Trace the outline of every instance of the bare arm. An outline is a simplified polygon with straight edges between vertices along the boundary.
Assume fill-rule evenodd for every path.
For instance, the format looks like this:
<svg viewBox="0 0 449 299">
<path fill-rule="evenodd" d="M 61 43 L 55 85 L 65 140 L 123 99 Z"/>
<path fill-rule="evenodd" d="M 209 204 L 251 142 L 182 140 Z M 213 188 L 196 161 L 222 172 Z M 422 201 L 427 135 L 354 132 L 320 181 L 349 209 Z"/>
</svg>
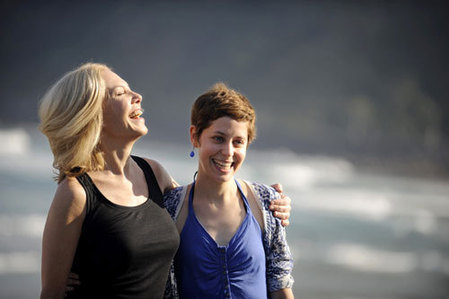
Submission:
<svg viewBox="0 0 449 299">
<path fill-rule="evenodd" d="M 86 196 L 84 190 L 75 178 L 66 178 L 58 187 L 48 214 L 43 236 L 42 257 L 41 275 L 42 279 L 42 289 L 40 298 L 64 298 L 66 283 L 70 269 L 72 264 L 85 215 L 85 210 Z"/>
<path fill-rule="evenodd" d="M 160 188 L 162 192 L 163 193 L 174 188 L 178 187 L 179 185 L 168 173 L 162 165 L 158 162 L 157 161 L 145 158 L 145 159 L 150 165 L 155 175 Z"/>
<path fill-rule="evenodd" d="M 270 293 L 269 296 L 270 299 L 293 299 L 294 297 L 293 293 L 290 287 L 285 289 L 283 289 L 276 291 Z"/>
</svg>

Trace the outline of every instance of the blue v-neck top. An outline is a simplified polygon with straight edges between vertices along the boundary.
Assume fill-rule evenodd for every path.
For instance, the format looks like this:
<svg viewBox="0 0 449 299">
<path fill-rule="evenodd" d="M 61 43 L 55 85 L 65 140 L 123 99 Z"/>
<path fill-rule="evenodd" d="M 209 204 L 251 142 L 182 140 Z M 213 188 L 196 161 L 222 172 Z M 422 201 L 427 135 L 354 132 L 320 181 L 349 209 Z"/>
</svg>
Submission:
<svg viewBox="0 0 449 299">
<path fill-rule="evenodd" d="M 193 207 L 193 198 L 195 183 L 193 183 L 189 196 L 188 207 L 188 215 L 181 234 L 180 246 L 175 257 L 175 269 L 180 298 L 267 298 L 265 255 L 262 238 L 262 231 L 249 206 L 247 199 L 243 193 L 238 182 L 236 182 L 246 210 L 246 216 L 235 234 L 226 246 L 219 246 L 197 219 Z"/>
</svg>

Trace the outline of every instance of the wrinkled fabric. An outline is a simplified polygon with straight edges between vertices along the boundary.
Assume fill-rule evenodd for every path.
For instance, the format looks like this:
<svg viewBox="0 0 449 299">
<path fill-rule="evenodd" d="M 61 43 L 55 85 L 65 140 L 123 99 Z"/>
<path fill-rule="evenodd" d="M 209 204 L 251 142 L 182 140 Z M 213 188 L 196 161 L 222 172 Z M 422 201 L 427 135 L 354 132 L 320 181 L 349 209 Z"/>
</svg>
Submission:
<svg viewBox="0 0 449 299">
<path fill-rule="evenodd" d="M 293 261 L 290 250 L 287 243 L 285 229 L 278 218 L 274 217 L 269 207 L 271 201 L 280 197 L 278 193 L 272 188 L 263 184 L 247 182 L 257 199 L 263 215 L 264 221 L 264 229 L 262 237 L 265 252 L 267 289 L 269 293 L 286 288 L 292 288 L 294 280 L 291 274 L 293 267 Z M 164 204 L 167 210 L 175 221 L 182 206 L 182 204 L 188 186 L 181 186 L 170 191 L 164 194 Z M 175 279 L 174 265 L 172 264 L 168 280 L 165 294 L 165 298 L 178 298 L 176 277 Z"/>
<path fill-rule="evenodd" d="M 246 216 L 234 235 L 226 246 L 219 246 L 198 220 L 193 209 L 193 198 L 195 182 L 190 190 L 188 208 L 189 213 L 181 233 L 181 242 L 175 258 L 175 270 L 180 298 L 250 298 L 258 299 L 267 297 L 267 291 L 265 275 L 265 254 L 262 239 L 262 232 L 258 223 L 252 213 L 247 200 L 238 183 L 236 182 L 246 210 Z"/>
</svg>

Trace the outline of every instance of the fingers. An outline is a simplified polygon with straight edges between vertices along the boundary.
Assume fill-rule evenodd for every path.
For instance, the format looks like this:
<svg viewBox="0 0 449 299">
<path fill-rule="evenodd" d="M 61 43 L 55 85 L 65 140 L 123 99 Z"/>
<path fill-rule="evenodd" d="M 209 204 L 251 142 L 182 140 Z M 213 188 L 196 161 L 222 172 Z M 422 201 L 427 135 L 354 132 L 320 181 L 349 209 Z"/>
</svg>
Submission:
<svg viewBox="0 0 449 299">
<path fill-rule="evenodd" d="M 273 211 L 275 216 L 278 217 L 278 215 L 285 214 L 287 215 L 287 218 L 290 214 L 291 208 L 290 206 L 272 205 L 271 207 L 270 205 L 270 210 Z"/>
<path fill-rule="evenodd" d="M 81 284 L 81 283 L 79 279 L 79 275 L 75 273 L 70 272 L 67 279 L 66 286 L 66 291 L 70 291 L 74 290 L 74 286 L 75 287 Z"/>
<path fill-rule="evenodd" d="M 281 221 L 282 226 L 287 227 L 290 223 L 288 219 L 284 220 Z"/>
<path fill-rule="evenodd" d="M 281 200 L 285 200 L 287 206 L 288 205 L 290 208 L 291 206 L 291 201 L 290 197 L 286 196 L 287 195 L 282 194 Z"/>
<path fill-rule="evenodd" d="M 291 199 L 285 196 L 281 199 L 273 200 L 271 203 L 270 208 L 273 212 L 273 215 L 278 218 L 281 219 L 281 223 L 284 227 L 288 226 L 290 222 L 289 222 L 291 207 Z"/>
<path fill-rule="evenodd" d="M 281 197 L 280 199 L 276 199 L 271 202 L 273 204 L 281 206 L 290 206 L 291 204 L 291 198 L 288 196 L 282 193 L 281 192 Z"/>
<path fill-rule="evenodd" d="M 74 291 L 76 286 L 80 285 L 80 281 L 78 280 L 76 280 L 69 278 L 68 277 L 65 289 L 65 292 L 68 293 Z"/>
<path fill-rule="evenodd" d="M 71 287 L 75 286 L 80 285 L 80 281 L 75 279 L 68 278 L 67 281 L 67 287 Z"/>
<path fill-rule="evenodd" d="M 79 286 L 81 283 L 79 279 L 79 275 L 75 273 L 70 272 L 67 279 L 66 283 L 65 292 L 67 297 L 67 293 L 69 293 L 75 290 L 76 286 Z"/>
<path fill-rule="evenodd" d="M 289 206 L 281 205 L 277 205 L 272 203 L 271 207 L 270 205 L 270 210 L 272 210 L 274 216 L 282 220 L 288 220 L 290 217 L 290 213 L 291 207 Z"/>
<path fill-rule="evenodd" d="M 282 194 L 283 192 L 283 188 L 281 184 L 279 183 L 277 183 L 270 186 L 273 187 L 277 192 Z"/>
<path fill-rule="evenodd" d="M 74 279 L 79 280 L 79 275 L 75 273 L 71 272 L 70 272 L 68 276 L 69 279 Z"/>
<path fill-rule="evenodd" d="M 290 213 L 291 209 L 291 199 L 288 197 L 286 197 L 282 199 L 273 200 L 270 205 L 270 210 L 279 212 L 284 213 Z"/>
<path fill-rule="evenodd" d="M 272 186 L 276 191 L 280 193 L 281 197 L 280 199 L 273 200 L 270 205 L 270 210 L 274 211 L 273 212 L 273 215 L 278 218 L 281 219 L 281 224 L 285 227 L 289 225 L 291 223 L 289 222 L 291 207 L 291 199 L 287 196 L 282 193 L 283 192 L 282 185 L 278 183 L 277 184 L 273 184 Z"/>
<path fill-rule="evenodd" d="M 290 217 L 290 212 L 282 212 L 274 211 L 273 214 L 276 218 L 278 218 L 282 220 L 288 220 Z"/>
</svg>

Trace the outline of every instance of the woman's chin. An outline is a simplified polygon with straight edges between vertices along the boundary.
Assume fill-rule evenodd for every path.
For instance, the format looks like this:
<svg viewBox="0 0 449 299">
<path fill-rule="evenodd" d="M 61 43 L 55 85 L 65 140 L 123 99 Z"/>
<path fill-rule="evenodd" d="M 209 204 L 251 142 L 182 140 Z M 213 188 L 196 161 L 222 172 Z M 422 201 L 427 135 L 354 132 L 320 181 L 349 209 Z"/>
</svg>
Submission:
<svg viewBox="0 0 449 299">
<path fill-rule="evenodd" d="M 137 133 L 141 136 L 143 136 L 147 134 L 149 130 L 148 129 L 144 122 L 143 121 L 139 123 L 135 128 L 136 133 Z"/>
</svg>

